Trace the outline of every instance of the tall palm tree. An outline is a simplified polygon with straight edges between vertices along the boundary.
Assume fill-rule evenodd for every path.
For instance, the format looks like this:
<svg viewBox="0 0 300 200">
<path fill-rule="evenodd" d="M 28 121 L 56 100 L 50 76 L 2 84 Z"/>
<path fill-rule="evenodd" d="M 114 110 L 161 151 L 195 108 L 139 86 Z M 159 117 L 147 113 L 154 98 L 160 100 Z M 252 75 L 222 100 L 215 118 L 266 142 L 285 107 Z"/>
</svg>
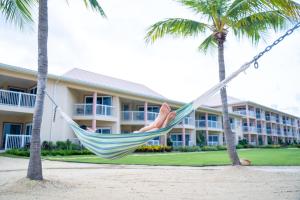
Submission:
<svg viewBox="0 0 300 200">
<path fill-rule="evenodd" d="M 155 23 L 148 29 L 146 37 L 146 42 L 154 42 L 158 39 L 167 35 L 171 35 L 177 37 L 194 37 L 200 34 L 209 34 L 199 46 L 199 50 L 206 53 L 208 49 L 218 48 L 219 80 L 221 81 L 225 79 L 224 45 L 229 31 L 232 31 L 234 36 L 239 37 L 245 37 L 250 38 L 253 44 L 257 44 L 264 33 L 271 29 L 277 31 L 285 28 L 287 24 L 294 20 L 298 20 L 300 15 L 300 6 L 295 1 L 289 0 L 176 0 L 184 6 L 192 10 L 195 14 L 199 14 L 198 20 L 185 19 L 179 18 L 171 18 Z M 234 134 L 230 128 L 228 112 L 227 96 L 226 87 L 220 90 L 221 95 L 223 116 L 224 131 L 229 155 L 233 165 L 240 165 L 239 157 L 236 151 Z"/>
<path fill-rule="evenodd" d="M 0 0 L 0 12 L 4 17 L 4 18 L 7 22 L 12 23 L 21 28 L 27 23 L 29 23 L 33 22 L 31 11 L 32 6 L 34 5 L 36 0 Z"/>
<path fill-rule="evenodd" d="M 33 124 L 31 141 L 30 152 L 30 157 L 29 164 L 27 172 L 27 178 L 34 180 L 42 180 L 43 178 L 42 170 L 41 155 L 40 130 L 42 121 L 45 92 L 47 80 L 48 68 L 47 39 L 48 41 L 48 0 L 39 0 L 38 28 L 38 70 L 37 87 L 37 91 L 35 109 L 33 117 Z M 97 0 L 83 0 L 86 6 L 86 7 L 90 7 L 94 10 L 98 12 L 105 18 L 105 13 L 99 4 Z"/>
</svg>

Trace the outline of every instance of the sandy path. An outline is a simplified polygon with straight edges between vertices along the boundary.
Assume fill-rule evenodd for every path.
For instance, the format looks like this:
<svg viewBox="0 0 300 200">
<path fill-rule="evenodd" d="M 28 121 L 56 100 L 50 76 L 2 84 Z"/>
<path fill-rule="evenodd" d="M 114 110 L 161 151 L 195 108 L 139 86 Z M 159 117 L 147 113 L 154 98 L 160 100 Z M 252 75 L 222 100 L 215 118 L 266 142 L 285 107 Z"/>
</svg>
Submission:
<svg viewBox="0 0 300 200">
<path fill-rule="evenodd" d="M 209 199 L 220 199 L 267 200 L 300 199 L 300 167 L 188 167 L 161 167 L 139 166 L 103 165 L 69 163 L 49 161 L 43 161 L 44 171 L 44 176 L 47 181 L 42 184 L 28 181 L 22 177 L 25 177 L 28 160 L 0 157 L 0 199 L 21 200 L 44 199 L 51 200 L 64 199 L 81 200 L 95 199 L 126 200 L 161 199 L 165 200 L 172 199 L 182 199 L 186 200 L 195 199 L 200 199 L 204 200 Z"/>
</svg>

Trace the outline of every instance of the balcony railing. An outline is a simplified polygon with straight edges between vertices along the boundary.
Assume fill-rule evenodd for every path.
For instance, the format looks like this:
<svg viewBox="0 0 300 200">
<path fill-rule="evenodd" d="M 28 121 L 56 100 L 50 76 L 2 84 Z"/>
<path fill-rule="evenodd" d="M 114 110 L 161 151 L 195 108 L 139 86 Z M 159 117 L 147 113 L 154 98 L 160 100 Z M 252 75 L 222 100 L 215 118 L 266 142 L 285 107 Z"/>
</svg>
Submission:
<svg viewBox="0 0 300 200">
<path fill-rule="evenodd" d="M 220 122 L 216 121 L 209 120 L 207 121 L 208 123 L 208 127 L 211 128 L 218 129 L 222 129 L 222 124 Z"/>
<path fill-rule="evenodd" d="M 256 127 L 252 126 L 243 126 L 243 131 L 246 132 L 252 132 L 252 133 L 256 132 Z"/>
<path fill-rule="evenodd" d="M 158 140 L 149 140 L 147 143 L 147 145 L 154 146 L 160 145 L 160 141 Z"/>
<path fill-rule="evenodd" d="M 196 128 L 205 128 L 206 126 L 206 120 L 195 120 Z"/>
<path fill-rule="evenodd" d="M 89 116 L 93 115 L 93 104 L 74 104 L 74 107 L 73 114 L 77 116 Z M 96 106 L 96 115 L 107 116 L 113 116 L 113 106 L 98 104 Z"/>
<path fill-rule="evenodd" d="M 236 110 L 232 112 L 234 112 L 242 115 L 246 115 L 244 116 L 248 115 L 248 116 L 256 118 L 257 115 L 255 111 L 250 110 L 246 111 L 248 110 Z"/>
<path fill-rule="evenodd" d="M 183 146 L 183 141 L 172 141 L 172 146 L 175 147 L 179 147 Z M 192 141 L 188 141 L 187 143 L 189 144 L 186 146 L 193 146 L 194 145 Z"/>
<path fill-rule="evenodd" d="M 5 150 L 11 149 L 15 149 L 22 148 L 30 144 L 31 136 L 32 135 L 16 135 L 8 134 L 6 135 L 5 146 Z"/>
<path fill-rule="evenodd" d="M 265 116 L 266 120 L 266 121 L 270 121 L 271 119 L 272 118 L 268 115 Z"/>
<path fill-rule="evenodd" d="M 147 112 L 147 120 L 149 121 L 153 121 L 158 117 L 159 113 L 153 112 Z"/>
<path fill-rule="evenodd" d="M 122 111 L 122 120 L 127 121 L 144 121 L 145 119 L 145 112 L 143 111 Z M 147 120 L 150 121 L 154 121 L 157 117 L 159 114 L 160 113 L 152 112 L 147 112 Z"/>
<path fill-rule="evenodd" d="M 243 115 L 247 115 L 247 114 L 246 110 L 236 110 L 233 112 Z"/>
<path fill-rule="evenodd" d="M 194 127 L 195 123 L 193 119 L 192 118 L 192 117 L 185 117 L 183 121 L 184 125 L 193 125 Z"/>
<path fill-rule="evenodd" d="M 206 143 L 210 146 L 215 146 L 219 145 L 219 142 L 217 141 L 209 141 Z"/>
<path fill-rule="evenodd" d="M 272 122 L 276 122 L 276 117 L 275 116 L 271 116 L 270 118 Z"/>
<path fill-rule="evenodd" d="M 0 104 L 5 105 L 11 106 L 24 107 L 33 108 L 35 105 L 36 95 L 27 93 L 10 91 L 6 90 L 0 90 Z"/>
</svg>

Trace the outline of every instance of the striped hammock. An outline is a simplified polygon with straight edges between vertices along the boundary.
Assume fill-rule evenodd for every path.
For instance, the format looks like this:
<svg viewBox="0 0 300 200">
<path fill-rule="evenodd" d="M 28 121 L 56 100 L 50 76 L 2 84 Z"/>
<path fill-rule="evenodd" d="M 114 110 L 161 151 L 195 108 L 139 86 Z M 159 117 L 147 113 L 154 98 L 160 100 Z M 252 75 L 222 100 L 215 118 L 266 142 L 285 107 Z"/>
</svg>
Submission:
<svg viewBox="0 0 300 200">
<path fill-rule="evenodd" d="M 159 136 L 163 136 L 170 132 L 178 123 L 182 122 L 183 119 L 200 106 L 209 97 L 214 95 L 221 89 L 229 82 L 239 74 L 249 68 L 251 62 L 245 64 L 227 78 L 213 87 L 202 95 L 192 102 L 183 106 L 176 111 L 176 117 L 164 128 L 159 129 L 159 130 L 141 133 L 117 134 L 101 134 L 81 129 L 79 125 L 75 122 L 65 113 L 61 110 L 47 92 L 45 93 L 49 98 L 56 106 L 57 111 L 59 111 L 61 115 L 66 121 L 78 138 L 83 146 L 100 157 L 108 159 L 115 159 L 123 157 L 133 152 L 140 146 L 145 144 L 149 141 Z"/>
</svg>

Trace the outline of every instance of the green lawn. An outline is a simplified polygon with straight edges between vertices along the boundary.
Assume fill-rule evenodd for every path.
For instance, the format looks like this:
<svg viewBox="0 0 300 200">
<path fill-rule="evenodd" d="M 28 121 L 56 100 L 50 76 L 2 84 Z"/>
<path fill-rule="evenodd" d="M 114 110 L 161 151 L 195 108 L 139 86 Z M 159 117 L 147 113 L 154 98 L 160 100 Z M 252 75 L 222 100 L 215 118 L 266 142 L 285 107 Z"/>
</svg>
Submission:
<svg viewBox="0 0 300 200">
<path fill-rule="evenodd" d="M 102 164 L 125 164 L 162 165 L 185 166 L 205 166 L 222 165 L 226 165 L 230 164 L 229 161 L 228 156 L 226 151 L 212 151 L 208 152 L 179 153 L 159 153 L 133 154 L 121 159 L 117 160 L 105 160 L 93 155 L 77 156 L 65 156 L 45 157 L 45 159 L 51 160 L 71 162 L 95 163 Z M 248 159 L 252 161 L 252 165 L 261 166 L 300 166 L 300 148 L 296 149 L 244 149 L 238 151 L 240 158 Z"/>
</svg>

